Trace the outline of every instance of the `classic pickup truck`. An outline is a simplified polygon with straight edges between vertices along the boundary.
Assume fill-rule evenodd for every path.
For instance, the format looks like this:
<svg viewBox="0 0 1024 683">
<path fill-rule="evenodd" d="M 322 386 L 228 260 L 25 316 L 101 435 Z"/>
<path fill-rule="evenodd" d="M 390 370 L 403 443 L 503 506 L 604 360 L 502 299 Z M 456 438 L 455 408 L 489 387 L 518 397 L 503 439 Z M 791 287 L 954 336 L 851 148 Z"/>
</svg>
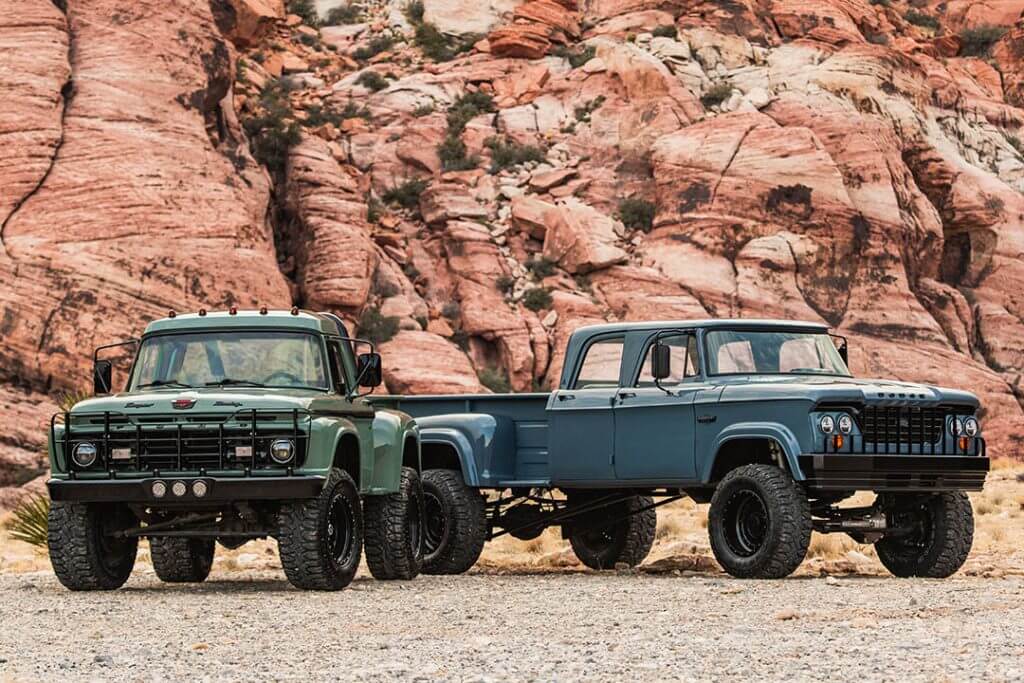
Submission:
<svg viewBox="0 0 1024 683">
<path fill-rule="evenodd" d="M 410 417 L 397 411 L 375 410 L 361 390 L 381 383 L 381 361 L 368 342 L 349 338 L 343 322 L 333 315 L 298 311 L 239 311 L 233 308 L 227 312 L 172 315 L 149 324 L 141 338 L 98 348 L 94 363 L 94 397 L 51 419 L 49 449 L 53 475 L 48 487 L 52 501 L 49 522 L 49 555 L 58 580 L 72 590 L 117 589 L 133 571 L 139 537 L 148 537 L 155 573 L 167 582 L 202 582 L 210 572 L 216 543 L 233 549 L 256 537 L 276 537 L 288 581 L 302 589 L 337 590 L 352 581 L 365 547 L 368 569 L 378 579 L 411 579 L 419 573 L 422 556 L 420 461 L 418 433 Z M 99 357 L 119 345 L 135 352 L 125 390 L 111 395 L 113 362 Z M 356 356 L 358 345 L 371 349 Z"/>
<path fill-rule="evenodd" d="M 974 539 L 972 509 L 965 491 L 981 490 L 989 467 L 977 417 L 979 401 L 967 392 L 895 381 L 854 379 L 847 367 L 847 342 L 816 323 L 746 320 L 712 320 L 608 324 L 581 328 L 570 337 L 559 387 L 549 394 L 379 397 L 372 402 L 410 413 L 419 425 L 423 456 L 425 573 L 460 573 L 474 564 L 487 540 L 506 533 L 521 539 L 535 538 L 548 526 L 558 525 L 582 563 L 597 570 L 640 563 L 655 540 L 656 507 L 685 495 L 710 506 L 708 528 L 713 554 L 725 570 L 736 577 L 775 578 L 791 574 L 804 560 L 812 533 L 846 533 L 861 543 L 874 543 L 881 562 L 896 576 L 946 577 L 960 569 Z M 858 491 L 876 492 L 869 506 L 840 505 Z"/>
</svg>

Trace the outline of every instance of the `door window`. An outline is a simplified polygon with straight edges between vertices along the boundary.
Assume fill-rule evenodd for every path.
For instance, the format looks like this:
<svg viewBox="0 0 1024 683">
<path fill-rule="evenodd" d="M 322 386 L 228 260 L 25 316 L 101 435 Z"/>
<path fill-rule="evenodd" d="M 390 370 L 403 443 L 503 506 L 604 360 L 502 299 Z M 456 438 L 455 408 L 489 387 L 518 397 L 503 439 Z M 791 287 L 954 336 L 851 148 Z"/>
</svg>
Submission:
<svg viewBox="0 0 1024 683">
<path fill-rule="evenodd" d="M 339 342 L 332 340 L 328 342 L 328 353 L 331 366 L 331 372 L 334 385 L 338 394 L 346 394 L 346 389 L 345 374 L 342 359 L 342 352 Z"/>
<path fill-rule="evenodd" d="M 680 334 L 661 338 L 660 343 L 670 348 L 670 375 L 661 381 L 662 386 L 675 385 L 698 375 L 698 361 L 696 337 L 691 334 Z M 635 387 L 652 387 L 656 386 L 651 370 L 651 356 L 654 343 L 649 344 Z"/>
<path fill-rule="evenodd" d="M 588 348 L 576 380 L 572 389 L 582 389 L 614 387 L 618 386 L 620 369 L 623 353 L 624 337 L 616 337 L 599 340 L 591 344 Z"/>
</svg>

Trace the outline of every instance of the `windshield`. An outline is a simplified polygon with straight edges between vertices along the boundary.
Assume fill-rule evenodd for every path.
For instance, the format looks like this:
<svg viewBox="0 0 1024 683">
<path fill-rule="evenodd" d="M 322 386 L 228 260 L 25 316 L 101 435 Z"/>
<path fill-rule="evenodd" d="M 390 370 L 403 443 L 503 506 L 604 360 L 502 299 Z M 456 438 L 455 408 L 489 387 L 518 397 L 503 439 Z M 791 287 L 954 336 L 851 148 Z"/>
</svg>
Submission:
<svg viewBox="0 0 1024 683">
<path fill-rule="evenodd" d="M 228 386 L 286 388 L 306 388 L 326 390 L 328 386 L 321 344 L 316 336 L 303 333 L 272 331 L 254 331 L 248 332 L 224 331 L 166 335 L 147 338 L 142 342 L 130 385 L 130 391 L 161 387 L 178 388 L 223 387 Z"/>
<path fill-rule="evenodd" d="M 740 374 L 807 374 L 851 376 L 831 338 L 826 333 L 816 333 L 785 331 L 751 331 L 711 330 L 706 335 L 706 343 L 709 374 L 717 375 Z"/>
</svg>

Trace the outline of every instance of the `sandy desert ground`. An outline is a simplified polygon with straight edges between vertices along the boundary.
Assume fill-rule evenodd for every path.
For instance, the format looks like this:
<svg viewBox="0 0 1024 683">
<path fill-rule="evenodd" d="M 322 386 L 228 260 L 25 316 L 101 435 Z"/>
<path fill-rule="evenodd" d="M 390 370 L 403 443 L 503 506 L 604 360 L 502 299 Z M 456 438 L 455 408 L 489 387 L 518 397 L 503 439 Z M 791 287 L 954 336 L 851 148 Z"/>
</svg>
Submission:
<svg viewBox="0 0 1024 683">
<path fill-rule="evenodd" d="M 78 679 L 277 678 L 509 680 L 708 679 L 764 677 L 770 679 L 903 680 L 1024 680 L 1024 469 L 1002 466 L 992 473 L 985 491 L 973 497 L 978 526 L 973 554 L 959 576 L 946 581 L 899 580 L 886 576 L 870 549 L 839 536 L 815 536 L 809 558 L 793 578 L 776 582 L 736 581 L 721 572 L 712 559 L 704 530 L 705 507 L 683 501 L 659 510 L 658 541 L 649 559 L 638 570 L 600 574 L 582 570 L 555 531 L 527 543 L 504 538 L 489 545 L 477 567 L 464 577 L 422 577 L 411 583 L 376 583 L 363 570 L 349 591 L 327 595 L 292 591 L 279 568 L 274 543 L 257 541 L 231 553 L 220 548 L 211 580 L 199 587 L 168 587 L 156 581 L 143 544 L 135 573 L 123 590 L 113 594 L 70 594 L 51 575 L 44 555 L 2 536 L 0 545 L 0 680 Z"/>
</svg>

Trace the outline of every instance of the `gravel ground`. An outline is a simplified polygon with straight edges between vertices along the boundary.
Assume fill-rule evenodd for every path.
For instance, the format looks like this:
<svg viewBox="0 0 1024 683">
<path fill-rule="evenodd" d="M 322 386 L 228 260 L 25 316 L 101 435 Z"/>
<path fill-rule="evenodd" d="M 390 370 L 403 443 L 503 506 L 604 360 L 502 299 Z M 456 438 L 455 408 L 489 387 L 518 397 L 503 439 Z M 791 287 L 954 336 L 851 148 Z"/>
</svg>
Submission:
<svg viewBox="0 0 1024 683">
<path fill-rule="evenodd" d="M 161 585 L 151 573 L 137 572 L 122 591 L 111 593 L 68 593 L 46 572 L 0 575 L 0 680 L 83 679 L 336 679 L 567 680 L 652 679 L 891 680 L 1024 680 L 1024 578 L 963 578 L 940 581 L 863 577 L 797 577 L 775 582 L 738 581 L 716 575 L 687 572 L 657 576 L 629 573 L 552 572 L 527 574 L 476 573 L 459 577 L 422 577 L 411 583 L 385 583 L 359 577 L 347 591 L 328 595 L 293 591 L 278 571 L 216 573 L 205 585 L 190 587 Z"/>
</svg>

